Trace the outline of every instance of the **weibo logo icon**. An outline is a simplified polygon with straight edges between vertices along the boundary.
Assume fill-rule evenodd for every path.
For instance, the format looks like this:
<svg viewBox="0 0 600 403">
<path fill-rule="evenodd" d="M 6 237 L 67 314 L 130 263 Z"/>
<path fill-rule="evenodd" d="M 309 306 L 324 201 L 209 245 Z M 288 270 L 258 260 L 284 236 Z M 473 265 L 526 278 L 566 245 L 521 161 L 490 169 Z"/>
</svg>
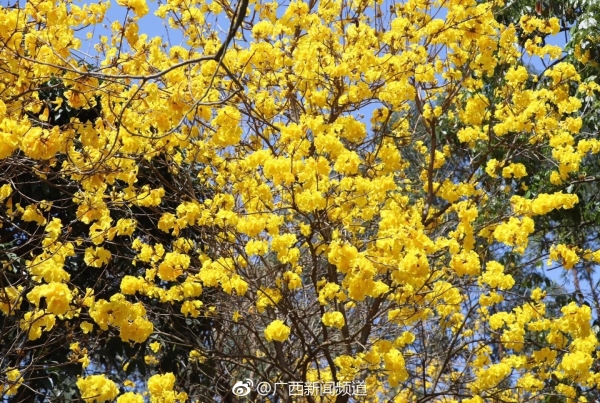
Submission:
<svg viewBox="0 0 600 403">
<path fill-rule="evenodd" d="M 239 381 L 234 384 L 232 388 L 232 391 L 234 395 L 239 396 L 244 396 L 248 395 L 251 391 L 251 387 L 253 386 L 253 382 L 251 379 L 247 379 L 244 381 Z"/>
</svg>

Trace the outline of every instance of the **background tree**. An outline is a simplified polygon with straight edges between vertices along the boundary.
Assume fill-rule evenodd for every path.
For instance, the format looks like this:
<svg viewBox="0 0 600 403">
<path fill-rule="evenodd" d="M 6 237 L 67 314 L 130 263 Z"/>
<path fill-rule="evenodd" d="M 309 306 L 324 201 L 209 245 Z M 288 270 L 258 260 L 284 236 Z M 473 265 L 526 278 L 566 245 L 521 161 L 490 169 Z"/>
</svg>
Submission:
<svg viewBox="0 0 600 403">
<path fill-rule="evenodd" d="M 550 181 L 550 174 L 553 170 L 550 149 L 540 151 L 538 160 L 531 161 L 546 168 L 529 177 L 526 183 L 528 188 L 522 192 L 529 197 L 540 193 L 561 190 L 566 193 L 577 194 L 580 201 L 577 208 L 554 213 L 546 217 L 541 217 L 536 221 L 537 247 L 532 256 L 549 253 L 553 242 L 569 245 L 580 251 L 597 249 L 598 218 L 597 189 L 597 159 L 595 155 L 587 156 L 578 161 L 580 174 L 572 175 L 567 181 Z M 544 68 L 536 73 L 540 79 L 532 87 L 543 85 L 544 74 L 547 69 L 560 62 L 566 61 L 576 66 L 583 83 L 598 83 L 598 41 L 599 33 L 596 18 L 599 12 L 597 2 L 587 1 L 545 2 L 540 1 L 517 1 L 511 3 L 497 14 L 499 20 L 504 22 L 524 20 L 533 16 L 541 16 L 545 19 L 558 18 L 561 28 L 559 34 L 553 36 L 554 41 L 561 41 L 565 44 L 561 58 L 551 61 L 541 60 L 537 63 Z M 568 300 L 577 299 L 593 306 L 598 316 L 600 284 L 594 269 L 594 265 L 584 261 L 576 263 L 567 277 L 572 283 L 575 292 L 567 298 L 559 294 L 559 300 L 563 303 Z M 581 102 L 580 114 L 582 126 L 577 136 L 579 140 L 595 139 L 598 131 L 598 109 L 597 100 L 586 91 L 578 91 L 578 83 L 572 83 L 568 91 Z M 517 28 L 520 44 L 525 44 L 527 40 L 532 40 L 532 34 Z M 541 33 L 544 42 L 553 35 Z"/>
</svg>

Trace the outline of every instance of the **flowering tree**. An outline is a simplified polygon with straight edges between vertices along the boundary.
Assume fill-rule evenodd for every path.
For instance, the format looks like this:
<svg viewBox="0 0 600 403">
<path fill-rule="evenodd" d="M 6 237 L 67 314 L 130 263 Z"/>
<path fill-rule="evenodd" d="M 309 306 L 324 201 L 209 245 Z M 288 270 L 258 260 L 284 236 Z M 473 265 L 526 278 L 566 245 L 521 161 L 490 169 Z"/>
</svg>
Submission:
<svg viewBox="0 0 600 403">
<path fill-rule="evenodd" d="M 183 35 L 185 45 L 173 46 L 139 32 L 138 22 L 150 11 L 144 0 L 121 0 L 128 16 L 95 44 L 97 63 L 85 53 L 78 32 L 102 24 L 109 3 L 79 5 L 51 0 L 36 0 L 0 10 L 0 127 L 2 250 L 0 320 L 2 397 L 19 401 L 69 400 L 133 402 L 152 401 L 234 401 L 240 380 L 272 384 L 270 391 L 251 389 L 250 400 L 296 401 L 291 385 L 312 385 L 300 393 L 305 401 L 467 401 L 584 400 L 600 385 L 594 312 L 579 300 L 556 305 L 551 284 L 544 289 L 521 281 L 545 260 L 568 271 L 581 261 L 591 267 L 600 261 L 600 251 L 580 248 L 537 236 L 544 218 L 578 208 L 579 196 L 557 187 L 581 177 L 580 163 L 600 151 L 600 141 L 582 133 L 582 104 L 577 94 L 594 95 L 599 86 L 564 60 L 551 65 L 540 77 L 527 71 L 523 58 L 529 55 L 558 59 L 563 50 L 537 39 L 560 31 L 559 19 L 530 15 L 511 24 L 497 20 L 503 1 L 409 0 L 395 3 L 333 0 L 281 3 L 184 0 L 162 3 L 154 13 Z M 361 384 L 360 393 L 329 393 L 323 385 Z M 543 165 L 553 186 L 529 192 Z"/>
<path fill-rule="evenodd" d="M 579 161 L 579 174 L 562 181 L 550 181 L 550 175 L 553 170 L 552 148 L 547 148 L 540 151 L 538 161 L 530 161 L 537 166 L 535 174 L 528 177 L 526 181 L 527 189 L 522 191 L 522 195 L 533 195 L 560 191 L 578 195 L 579 202 L 575 209 L 556 211 L 551 214 L 536 218 L 536 248 L 531 250 L 533 256 L 550 253 L 556 243 L 568 245 L 577 253 L 598 248 L 597 236 L 600 210 L 597 198 L 598 163 L 596 154 L 586 155 Z M 538 76 L 537 82 L 530 85 L 545 85 L 542 80 L 546 79 L 545 70 L 565 61 L 574 65 L 583 83 L 598 84 L 598 50 L 599 27 L 594 17 L 598 15 L 599 7 L 595 1 L 579 0 L 560 2 L 551 2 L 523 0 L 512 2 L 497 15 L 499 21 L 519 21 L 533 15 L 557 18 L 561 27 L 558 34 L 544 33 L 533 34 L 522 29 L 517 29 L 520 45 L 532 40 L 545 41 L 549 38 L 557 39 L 565 44 L 562 55 L 558 59 L 538 60 L 536 68 L 530 65 L 529 69 Z M 580 302 L 587 301 L 598 311 L 600 307 L 600 283 L 594 274 L 594 265 L 584 259 L 578 259 L 569 271 L 562 271 L 566 280 L 572 280 L 575 293 L 569 297 Z M 581 103 L 578 114 L 583 125 L 576 136 L 580 139 L 594 138 L 597 129 L 599 116 L 597 98 L 584 91 L 578 91 L 578 83 L 573 83 L 569 89 L 569 94 L 577 98 Z M 546 242 L 550 238 L 555 242 Z"/>
</svg>

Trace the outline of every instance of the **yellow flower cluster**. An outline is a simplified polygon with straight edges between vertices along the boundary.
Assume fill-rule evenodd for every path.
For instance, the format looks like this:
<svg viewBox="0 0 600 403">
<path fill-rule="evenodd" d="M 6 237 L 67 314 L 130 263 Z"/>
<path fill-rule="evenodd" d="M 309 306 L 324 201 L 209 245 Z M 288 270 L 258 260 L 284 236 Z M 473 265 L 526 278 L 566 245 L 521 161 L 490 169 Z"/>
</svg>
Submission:
<svg viewBox="0 0 600 403">
<path fill-rule="evenodd" d="M 173 373 L 170 372 L 163 375 L 153 375 L 148 381 L 148 389 L 150 396 L 150 403 L 175 403 L 179 402 L 182 403 L 186 401 L 188 397 L 186 393 L 182 392 L 177 392 L 173 390 L 174 388 L 176 379 Z"/>
<path fill-rule="evenodd" d="M 144 402 L 144 398 L 142 395 L 132 392 L 126 392 L 118 397 L 117 399 L 117 403 L 142 403 Z"/>
<path fill-rule="evenodd" d="M 265 339 L 270 342 L 275 341 L 281 342 L 285 341 L 289 338 L 290 332 L 290 328 L 284 324 L 282 320 L 274 320 L 266 327 L 264 331 Z"/>
<path fill-rule="evenodd" d="M 323 315 L 322 320 L 322 321 L 325 326 L 334 327 L 340 329 L 345 325 L 345 321 L 344 317 L 342 313 L 338 311 L 333 311 L 335 312 L 328 312 Z"/>
<path fill-rule="evenodd" d="M 565 269 L 572 269 L 580 260 L 577 249 L 568 246 L 563 244 L 553 245 L 550 250 L 550 253 L 548 261 L 548 265 L 551 265 L 552 261 L 562 262 L 561 263 Z"/>
<path fill-rule="evenodd" d="M 488 285 L 492 288 L 498 288 L 502 290 L 507 290 L 512 288 L 515 283 L 514 278 L 509 274 L 504 274 L 504 267 L 499 263 L 495 261 L 491 261 L 486 264 L 486 269 L 484 273 L 480 276 L 480 282 L 484 283 Z"/>
<path fill-rule="evenodd" d="M 49 284 L 39 285 L 33 288 L 34 289 L 27 294 L 27 299 L 37 307 L 35 308 L 39 308 L 41 298 L 45 298 L 46 304 L 46 312 L 56 315 L 64 315 L 69 311 L 71 302 L 73 298 L 72 293 L 66 284 L 53 282 Z"/>
<path fill-rule="evenodd" d="M 516 214 L 524 215 L 528 214 L 533 215 L 543 215 L 557 209 L 572 209 L 579 201 L 578 196 L 574 194 L 564 194 L 561 192 L 551 194 L 541 194 L 533 200 L 528 200 L 516 195 L 511 198 L 511 203 Z"/>
<path fill-rule="evenodd" d="M 119 392 L 117 386 L 114 382 L 103 375 L 92 375 L 87 377 L 78 379 L 76 384 L 85 402 L 90 403 L 100 403 L 110 401 L 116 398 Z"/>
<path fill-rule="evenodd" d="M 2 395 L 10 397 L 16 394 L 21 384 L 20 380 L 22 375 L 20 371 L 16 368 L 11 368 L 13 369 L 9 369 L 5 372 L 6 378 L 8 382 L 2 386 Z"/>
<path fill-rule="evenodd" d="M 280 290 L 276 288 L 268 288 L 263 290 L 259 290 L 258 295 L 256 302 L 256 306 L 259 313 L 264 313 L 265 309 L 269 307 L 274 306 L 281 301 L 282 297 Z"/>
<path fill-rule="evenodd" d="M 34 311 L 30 311 L 25 313 L 22 320 L 20 322 L 20 328 L 28 333 L 29 340 L 35 340 L 39 339 L 44 331 L 50 331 L 56 323 L 56 318 L 54 314 L 47 313 L 43 310 L 36 310 Z"/>
<path fill-rule="evenodd" d="M 3 297 L 0 301 L 0 311 L 5 315 L 15 315 L 16 311 L 20 308 L 22 301 L 22 292 L 24 288 L 23 286 L 15 287 L 6 287 L 1 290 L 0 293 Z"/>
<path fill-rule="evenodd" d="M 503 168 L 502 172 L 502 176 L 506 178 L 510 178 L 512 177 L 516 179 L 519 179 L 523 177 L 527 176 L 527 174 L 526 169 L 524 165 L 520 163 L 516 163 L 518 164 L 511 164 Z"/>
<path fill-rule="evenodd" d="M 152 322 L 145 318 L 146 312 L 144 306 L 140 303 L 131 303 L 126 300 L 124 295 L 120 294 L 115 294 L 107 301 L 102 299 L 95 302 L 91 307 L 89 313 L 93 320 L 99 325 L 102 330 L 108 330 L 108 326 L 114 326 L 120 328 L 120 336 L 123 341 L 141 343 L 147 340 L 147 339 L 154 330 Z"/>
<path fill-rule="evenodd" d="M 498 241 L 502 242 L 510 246 L 516 246 L 515 251 L 521 253 L 523 253 L 528 244 L 530 234 L 534 232 L 534 223 L 532 219 L 528 217 L 524 217 L 521 219 L 511 217 L 508 221 L 501 224 L 496 227 L 493 233 L 494 238 Z"/>
</svg>

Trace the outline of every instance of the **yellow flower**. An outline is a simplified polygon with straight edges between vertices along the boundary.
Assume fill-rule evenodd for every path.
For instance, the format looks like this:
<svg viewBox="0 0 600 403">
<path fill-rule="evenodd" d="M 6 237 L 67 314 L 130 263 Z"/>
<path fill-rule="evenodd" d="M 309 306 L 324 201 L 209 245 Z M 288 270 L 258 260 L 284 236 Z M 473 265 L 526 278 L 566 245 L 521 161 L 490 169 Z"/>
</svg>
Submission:
<svg viewBox="0 0 600 403">
<path fill-rule="evenodd" d="M 148 381 L 148 388 L 150 395 L 150 403 L 175 402 L 183 402 L 187 399 L 187 395 L 184 392 L 178 393 L 173 390 L 175 383 L 175 378 L 174 374 L 169 372 L 163 375 L 153 375 Z"/>
<path fill-rule="evenodd" d="M 5 184 L 0 187 L 0 203 L 2 202 L 12 194 L 12 189 L 11 185 L 7 184 Z"/>
<path fill-rule="evenodd" d="M 504 275 L 504 266 L 499 263 L 495 261 L 489 261 L 486 266 L 486 270 L 480 278 L 480 282 L 487 284 L 493 288 L 498 288 L 502 290 L 506 290 L 511 288 L 515 284 L 515 280 L 513 278 L 510 274 Z"/>
<path fill-rule="evenodd" d="M 5 315 L 14 315 L 16 310 L 20 309 L 22 298 L 21 293 L 24 288 L 22 285 L 17 288 L 11 286 L 0 290 L 0 296 L 3 296 L 5 298 L 0 298 L 0 311 Z"/>
<path fill-rule="evenodd" d="M 450 267 L 460 276 L 469 275 L 478 275 L 480 271 L 480 262 L 479 257 L 476 252 L 473 251 L 465 252 L 464 251 L 452 257 L 452 259 L 450 263 Z"/>
<path fill-rule="evenodd" d="M 80 326 L 84 334 L 86 334 L 90 333 L 93 329 L 93 324 L 89 322 L 85 321 L 81 323 Z"/>
<path fill-rule="evenodd" d="M 57 152 L 62 148 L 62 137 L 60 134 L 59 127 L 57 126 L 50 130 L 39 127 L 33 127 L 29 129 L 21 139 L 21 148 L 25 154 L 32 158 L 37 159 L 49 160 L 54 157 Z M 68 97 L 74 91 L 66 91 L 64 96 Z"/>
<path fill-rule="evenodd" d="M 213 138 L 214 145 L 220 147 L 225 147 L 233 145 L 239 142 L 242 132 L 239 122 L 241 117 L 240 111 L 238 109 L 231 106 L 226 106 L 219 111 L 215 119 L 213 119 L 212 124 L 218 127 L 215 135 Z"/>
<path fill-rule="evenodd" d="M 323 315 L 322 320 L 323 324 L 330 327 L 335 327 L 339 329 L 340 329 L 344 326 L 345 322 L 344 316 L 343 316 L 341 312 L 335 311 L 333 312 L 328 312 Z"/>
<path fill-rule="evenodd" d="M 319 294 L 318 300 L 321 305 L 328 305 L 328 301 L 332 300 L 340 291 L 340 286 L 337 284 L 328 282 L 320 289 Z"/>
<path fill-rule="evenodd" d="M 487 174 L 493 178 L 497 177 L 496 171 L 500 164 L 499 163 L 496 159 L 492 159 L 487 162 L 485 170 Z"/>
<path fill-rule="evenodd" d="M 159 360 L 153 355 L 146 355 L 144 358 L 144 362 L 148 365 L 149 365 L 153 366 L 158 364 L 159 362 Z"/>
<path fill-rule="evenodd" d="M 137 343 L 141 343 L 145 341 L 151 335 L 154 330 L 152 322 L 144 318 L 138 316 L 132 321 L 128 320 L 121 323 L 120 328 L 120 336 L 123 341 L 128 342 L 132 341 Z"/>
<path fill-rule="evenodd" d="M 31 204 L 25 208 L 23 212 L 22 219 L 27 222 L 35 221 L 36 222 L 40 225 L 42 225 L 46 224 L 46 220 L 39 210 L 38 210 L 36 205 Z"/>
<path fill-rule="evenodd" d="M 552 261 L 561 261 L 565 269 L 571 269 L 581 260 L 577 253 L 577 249 L 568 246 L 563 244 L 558 244 L 560 245 L 555 245 L 550 248 L 550 254 L 548 264 L 551 264 Z"/>
<path fill-rule="evenodd" d="M 263 313 L 266 308 L 273 306 L 280 302 L 282 298 L 281 292 L 275 288 L 268 288 L 264 290 L 259 290 L 257 299 L 256 304 L 257 309 L 259 313 Z"/>
<path fill-rule="evenodd" d="M 117 235 L 122 236 L 128 236 L 132 235 L 136 228 L 136 221 L 132 219 L 119 219 L 116 226 L 117 231 Z"/>
<path fill-rule="evenodd" d="M 514 177 L 515 179 L 519 179 L 527 175 L 526 169 L 524 165 L 520 163 L 516 163 L 516 164 L 513 163 L 503 168 L 502 172 L 502 176 L 506 178 Z"/>
<path fill-rule="evenodd" d="M 46 225 L 45 232 L 47 232 L 50 239 L 57 240 L 60 234 L 61 234 L 62 224 L 60 219 L 58 218 L 53 218 L 51 222 Z"/>
<path fill-rule="evenodd" d="M 172 228 L 176 227 L 176 221 L 177 223 L 176 217 L 174 214 L 170 213 L 164 213 L 159 220 L 158 224 L 158 228 L 163 231 L 165 232 L 169 232 Z"/>
<path fill-rule="evenodd" d="M 277 341 L 282 342 L 287 340 L 290 334 L 290 328 L 284 324 L 281 320 L 273 320 L 267 327 L 264 331 L 265 336 L 266 340 L 270 342 L 273 341 Z"/>
<path fill-rule="evenodd" d="M 236 310 L 236 312 L 235 310 L 232 316 L 232 319 L 236 324 L 241 316 L 240 312 Z"/>
<path fill-rule="evenodd" d="M 177 279 L 189 266 L 191 261 L 188 255 L 175 252 L 170 252 L 165 255 L 165 259 L 161 263 L 158 268 L 158 275 L 162 280 L 169 281 L 173 281 Z"/>
<path fill-rule="evenodd" d="M 37 310 L 33 311 L 26 312 L 20 323 L 21 330 L 28 331 L 29 340 L 36 340 L 41 337 L 43 331 L 50 331 L 54 326 L 56 322 L 55 314 L 47 314 L 42 310 Z"/>
<path fill-rule="evenodd" d="M 89 403 L 99 403 L 111 401 L 119 394 L 117 386 L 114 382 L 102 375 L 93 375 L 85 378 L 79 378 L 76 383 L 80 391 L 82 399 Z"/>
<path fill-rule="evenodd" d="M 83 355 L 79 360 L 78 358 L 78 362 L 82 363 L 82 367 L 85 368 L 86 368 L 89 366 L 90 362 L 90 360 L 87 354 L 83 354 Z"/>
<path fill-rule="evenodd" d="M 538 287 L 531 291 L 531 299 L 536 302 L 538 302 L 546 296 L 546 292 L 541 290 L 539 287 Z"/>
<path fill-rule="evenodd" d="M 510 246 L 516 246 L 522 250 L 527 246 L 530 234 L 534 232 L 534 222 L 530 217 L 525 217 L 521 220 L 512 216 L 508 221 L 497 226 L 493 233 L 495 239 Z"/>
<path fill-rule="evenodd" d="M 53 283 L 36 286 L 27 295 L 27 299 L 37 307 L 40 307 L 40 298 L 45 298 L 47 307 L 47 312 L 58 315 L 65 315 L 70 308 L 70 304 L 73 298 L 73 295 L 67 285 L 63 283 L 51 282 Z"/>
<path fill-rule="evenodd" d="M 142 17 L 149 13 L 149 8 L 145 0 L 117 0 L 117 4 L 127 7 L 133 10 L 138 17 Z"/>
<path fill-rule="evenodd" d="M 19 381 L 21 378 L 21 372 L 16 368 L 14 368 L 9 370 L 5 373 L 6 377 L 9 382 L 3 386 L 0 390 L 1 392 L 3 389 L 3 393 L 7 396 L 11 396 L 16 394 L 18 389 L 22 385 Z"/>
<path fill-rule="evenodd" d="M 122 395 L 117 398 L 117 403 L 144 403 L 144 399 L 142 395 L 132 392 L 126 392 L 126 393 Z M 128 386 L 130 385 L 125 385 Z"/>
<path fill-rule="evenodd" d="M 409 376 L 406 370 L 404 357 L 400 351 L 394 348 L 393 348 L 383 355 L 386 370 L 389 371 L 389 378 L 390 385 L 394 387 L 398 385 L 398 383 L 405 380 Z"/>
<path fill-rule="evenodd" d="M 181 313 L 185 315 L 187 317 L 188 315 L 194 318 L 196 318 L 201 314 L 200 309 L 203 305 L 202 301 L 198 300 L 193 300 L 191 301 L 185 301 L 182 305 L 181 309 Z"/>
<path fill-rule="evenodd" d="M 192 350 L 189 354 L 189 357 L 190 361 L 195 362 L 204 363 L 206 360 L 206 355 L 200 351 L 196 350 Z"/>
<path fill-rule="evenodd" d="M 302 287 L 302 283 L 301 279 L 299 275 L 293 272 L 289 271 L 286 271 L 283 276 L 287 284 L 288 289 L 293 290 Z"/>
<path fill-rule="evenodd" d="M 123 294 L 128 295 L 133 295 L 137 292 L 143 292 L 148 288 L 148 284 L 144 278 L 131 276 L 126 274 L 121 281 L 120 289 Z"/>
<path fill-rule="evenodd" d="M 84 262 L 89 266 L 95 267 L 99 268 L 108 263 L 111 257 L 111 252 L 106 249 L 102 247 L 87 247 L 85 253 L 84 258 Z"/>
<path fill-rule="evenodd" d="M 134 203 L 140 206 L 145 207 L 155 207 L 161 204 L 162 198 L 165 194 L 164 188 L 152 189 L 151 190 L 149 186 L 145 185 L 140 192 L 136 197 Z"/>
</svg>

